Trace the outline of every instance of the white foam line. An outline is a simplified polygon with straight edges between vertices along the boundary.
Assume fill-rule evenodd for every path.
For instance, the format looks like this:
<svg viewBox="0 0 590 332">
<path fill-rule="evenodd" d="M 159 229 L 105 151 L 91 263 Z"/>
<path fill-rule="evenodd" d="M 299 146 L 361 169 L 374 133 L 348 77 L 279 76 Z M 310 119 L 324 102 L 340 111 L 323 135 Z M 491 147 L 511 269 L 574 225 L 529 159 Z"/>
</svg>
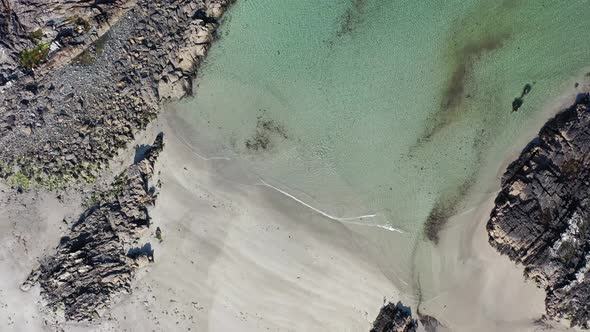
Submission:
<svg viewBox="0 0 590 332">
<path fill-rule="evenodd" d="M 312 210 L 332 220 L 341 222 L 365 226 L 370 226 L 383 228 L 392 231 L 403 233 L 402 231 L 389 226 L 373 225 L 356 222 L 351 222 L 351 220 L 355 220 L 365 218 L 372 218 L 377 216 L 377 214 L 373 214 L 342 218 L 333 216 L 309 204 L 289 193 L 269 184 L 260 178 L 261 185 L 271 188 L 303 205 Z"/>
<path fill-rule="evenodd" d="M 185 141 L 183 137 L 179 135 L 177 135 L 177 136 L 181 142 L 182 143 L 191 150 L 191 152 L 197 156 L 198 157 L 206 161 L 215 160 L 231 160 L 230 158 L 226 157 L 210 157 L 208 158 L 201 155 L 197 152 L 195 151 L 196 149 L 191 144 L 186 141 Z"/>
<path fill-rule="evenodd" d="M 351 220 L 356 220 L 364 218 L 372 218 L 377 216 L 377 214 L 373 214 L 342 218 L 333 216 L 305 202 L 290 194 L 289 193 L 269 184 L 260 178 L 261 185 L 271 188 L 303 205 L 312 210 L 332 220 L 339 221 L 339 222 L 352 224 L 364 226 L 377 227 L 396 232 L 403 234 L 404 232 L 391 226 L 377 225 L 366 224 L 357 222 L 351 222 Z M 198 157 L 206 161 L 213 160 L 232 160 L 227 157 L 205 157 L 196 152 L 194 147 L 190 143 L 186 142 L 182 136 L 178 135 L 179 140 L 194 154 Z"/>
<path fill-rule="evenodd" d="M 380 225 L 368 224 L 356 222 L 344 221 L 346 223 L 358 225 L 362 226 L 375 227 L 382 228 L 390 231 L 397 232 L 401 234 L 402 234 L 405 232 L 401 230 L 387 225 Z"/>
</svg>

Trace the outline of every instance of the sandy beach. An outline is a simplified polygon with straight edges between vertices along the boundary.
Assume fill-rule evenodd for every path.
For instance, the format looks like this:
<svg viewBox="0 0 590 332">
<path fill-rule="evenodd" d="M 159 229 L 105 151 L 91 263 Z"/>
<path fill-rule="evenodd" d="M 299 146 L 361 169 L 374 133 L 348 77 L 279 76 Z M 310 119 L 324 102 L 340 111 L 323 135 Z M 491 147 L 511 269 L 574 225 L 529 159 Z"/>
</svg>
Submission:
<svg viewBox="0 0 590 332">
<path fill-rule="evenodd" d="M 137 322 L 144 322 L 146 328 L 154 326 L 154 319 L 161 322 L 158 326 L 163 330 L 179 327 L 213 331 L 242 330 L 326 330 L 355 331 L 368 330 L 385 297 L 394 301 L 399 295 L 393 283 L 384 275 L 371 255 L 371 242 L 340 223 L 325 218 L 289 198 L 262 186 L 247 186 L 229 182 L 219 177 L 207 162 L 196 157 L 191 149 L 174 135 L 174 128 L 169 128 L 163 120 L 160 127 L 167 135 L 166 147 L 160 162 L 162 190 L 152 214 L 155 226 L 162 227 L 164 242 L 155 244 L 156 261 L 138 282 L 137 289 L 132 297 L 114 308 L 113 315 L 123 327 L 133 328 Z M 162 311 L 169 313 L 171 319 L 162 319 Z M 127 326 L 124 317 L 136 317 Z M 137 302 L 143 309 L 137 310 Z"/>
<path fill-rule="evenodd" d="M 396 301 L 401 298 L 393 283 L 381 270 L 373 255 L 375 244 L 371 240 L 340 223 L 321 216 L 289 198 L 263 186 L 246 186 L 228 182 L 216 175 L 207 162 L 195 157 L 190 149 L 175 137 L 173 128 L 160 121 L 143 135 L 148 143 L 152 134 L 162 130 L 166 136 L 166 147 L 158 165 L 163 185 L 156 206 L 152 209 L 153 227 L 161 227 L 164 241 L 160 244 L 151 233 L 144 236 L 155 248 L 155 262 L 140 273 L 133 288 L 133 294 L 116 304 L 110 313 L 95 325 L 81 324 L 68 325 L 67 330 L 131 331 L 139 329 L 165 331 L 175 330 L 224 331 L 237 329 L 249 331 L 271 330 L 290 331 L 312 330 L 367 331 L 385 299 Z M 39 290 L 37 286 L 27 293 L 20 291 L 19 286 L 35 263 L 35 258 L 49 252 L 57 245 L 60 235 L 66 229 L 62 221 L 65 211 L 76 212 L 75 203 L 60 204 L 50 193 L 35 200 L 33 209 L 23 208 L 17 211 L 4 211 L 1 270 L 12 270 L 12 274 L 4 274 L 0 282 L 3 305 L 0 309 L 0 317 L 17 330 L 51 330 L 51 324 L 45 327 L 38 312 Z M 30 219 L 30 224 L 18 224 L 18 218 Z M 399 233 L 384 231 L 392 237 Z"/>
<path fill-rule="evenodd" d="M 334 221 L 283 194 L 265 186 L 239 183 L 220 176 L 213 162 L 198 157 L 170 123 L 173 113 L 167 113 L 138 137 L 132 146 L 149 142 L 160 131 L 164 131 L 166 146 L 157 167 L 162 187 L 156 205 L 151 211 L 153 225 L 143 238 L 155 248 L 155 262 L 138 273 L 131 296 L 121 296 L 101 320 L 91 324 L 67 324 L 66 331 L 94 330 L 98 331 L 173 330 L 224 331 L 240 329 L 246 331 L 367 331 L 384 301 L 401 301 L 415 310 L 419 300 L 412 291 L 413 287 L 405 268 L 409 263 L 397 254 L 408 252 L 413 240 L 406 234 L 379 228 Z M 488 246 L 485 226 L 496 192 L 477 194 L 471 199 L 476 205 L 453 217 L 441 234 L 441 240 L 437 248 L 420 246 L 419 250 L 430 249 L 430 275 L 419 275 L 424 292 L 420 307 L 421 313 L 434 316 L 451 331 L 496 331 L 516 326 L 522 331 L 538 331 L 535 321 L 543 315 L 544 292 L 522 278 L 522 270 Z M 56 328 L 40 311 L 39 286 L 26 293 L 19 288 L 38 258 L 52 251 L 67 226 L 62 220 L 71 221 L 81 212 L 80 201 L 66 195 L 58 199 L 54 193 L 27 193 L 17 196 L 8 188 L 3 188 L 2 196 L 0 270 L 7 271 L 0 279 L 0 321 L 16 331 L 50 331 Z M 132 148 L 112 162 L 113 170 L 132 161 Z M 493 178 L 497 179 L 513 156 L 511 152 Z M 155 226 L 162 229 L 163 241 L 159 242 L 154 236 Z"/>
</svg>

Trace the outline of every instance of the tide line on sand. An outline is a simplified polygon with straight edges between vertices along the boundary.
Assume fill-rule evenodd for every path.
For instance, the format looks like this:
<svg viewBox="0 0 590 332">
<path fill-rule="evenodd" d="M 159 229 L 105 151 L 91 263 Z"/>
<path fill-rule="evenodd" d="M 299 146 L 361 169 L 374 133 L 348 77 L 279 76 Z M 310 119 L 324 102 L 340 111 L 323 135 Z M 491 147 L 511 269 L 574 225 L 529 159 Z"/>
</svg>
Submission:
<svg viewBox="0 0 590 332">
<path fill-rule="evenodd" d="M 270 184 L 259 178 L 260 184 L 258 184 L 272 189 L 292 199 L 306 207 L 316 212 L 329 219 L 343 223 L 345 223 L 363 226 L 383 228 L 389 231 L 397 232 L 402 234 L 405 233 L 401 230 L 388 225 L 379 225 L 356 222 L 354 220 L 373 218 L 377 216 L 377 214 L 372 214 L 350 217 L 339 217 L 333 216 L 311 205 L 289 193 Z M 196 148 L 193 146 L 182 137 L 178 136 L 180 142 L 184 145 L 196 156 L 206 161 L 215 160 L 232 160 L 227 157 L 205 157 L 196 152 Z"/>
<path fill-rule="evenodd" d="M 372 214 L 350 217 L 339 217 L 333 216 L 311 205 L 289 193 L 274 186 L 268 183 L 261 179 L 259 179 L 261 183 L 259 185 L 265 186 L 270 188 L 292 199 L 310 209 L 320 214 L 325 217 L 335 221 L 352 224 L 364 226 L 379 227 L 387 230 L 402 233 L 404 232 L 400 230 L 390 226 L 382 225 L 375 225 L 362 223 L 352 221 L 367 218 L 373 218 L 377 216 L 377 214 Z"/>
</svg>

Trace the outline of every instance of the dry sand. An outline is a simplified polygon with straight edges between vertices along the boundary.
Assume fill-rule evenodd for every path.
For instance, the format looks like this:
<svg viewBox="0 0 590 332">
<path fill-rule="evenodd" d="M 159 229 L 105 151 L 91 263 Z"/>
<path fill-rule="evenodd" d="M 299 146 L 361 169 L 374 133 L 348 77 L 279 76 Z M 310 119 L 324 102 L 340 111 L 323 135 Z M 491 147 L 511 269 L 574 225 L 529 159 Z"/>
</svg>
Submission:
<svg viewBox="0 0 590 332">
<path fill-rule="evenodd" d="M 33 267 L 43 255 L 52 253 L 59 240 L 61 233 L 69 227 L 63 222 L 64 218 L 71 220 L 80 213 L 80 201 L 73 198 L 67 202 L 57 199 L 55 194 L 47 193 L 35 193 L 15 194 L 13 190 L 0 184 L 0 331 L 39 331 L 45 329 L 44 319 L 40 311 L 39 287 L 35 287 L 26 293 L 20 290 L 20 285 L 26 278 Z"/>
</svg>

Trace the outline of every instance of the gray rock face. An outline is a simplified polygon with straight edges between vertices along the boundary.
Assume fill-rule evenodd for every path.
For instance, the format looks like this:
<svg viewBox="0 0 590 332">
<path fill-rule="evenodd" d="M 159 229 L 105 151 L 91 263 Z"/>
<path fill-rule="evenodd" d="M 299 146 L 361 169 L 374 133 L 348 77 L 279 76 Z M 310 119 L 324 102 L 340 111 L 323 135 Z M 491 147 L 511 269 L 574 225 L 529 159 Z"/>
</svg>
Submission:
<svg viewBox="0 0 590 332">
<path fill-rule="evenodd" d="M 214 39 L 219 19 L 228 4 L 228 0 L 179 0 L 161 1 L 139 0 L 88 1 L 40 0 L 0 0 L 0 88 L 0 162 L 0 174 L 4 177 L 23 175 L 31 181 L 52 186 L 73 180 L 92 181 L 98 173 L 98 169 L 107 162 L 156 116 L 163 100 L 180 98 L 192 92 L 192 83 L 198 67 Z M 48 55 L 31 71 L 19 64 L 21 51 L 50 43 Z"/>
<path fill-rule="evenodd" d="M 156 198 L 155 191 L 148 183 L 154 171 L 154 164 L 163 146 L 163 137 L 161 133 L 142 158 L 118 176 L 114 183 L 110 199 L 96 204 L 85 211 L 61 240 L 54 255 L 41 259 L 39 268 L 34 270 L 21 288 L 27 291 L 33 284 L 40 282 L 41 292 L 51 310 L 64 312 L 65 319 L 79 321 L 97 319 L 109 305 L 114 295 L 131 292 L 130 284 L 136 269 L 144 263 L 153 259 L 153 251 L 149 243 L 137 248 L 133 248 L 142 231 L 148 228 L 150 219 L 146 207 L 153 204 Z"/>
<path fill-rule="evenodd" d="M 410 310 L 399 303 L 396 305 L 390 302 L 384 306 L 383 306 L 373 324 L 372 332 L 414 332 L 417 328 L 417 321 L 412 318 Z"/>
<path fill-rule="evenodd" d="M 572 325 L 588 329 L 590 325 L 590 136 L 590 97 L 582 94 L 575 105 L 557 115 L 546 123 L 537 136 L 523 151 L 518 159 L 511 163 L 501 181 L 501 190 L 496 199 L 494 208 L 487 226 L 490 244 L 499 251 L 525 267 L 524 275 L 546 291 L 545 305 L 548 317 L 557 320 L 568 319 Z"/>
</svg>

